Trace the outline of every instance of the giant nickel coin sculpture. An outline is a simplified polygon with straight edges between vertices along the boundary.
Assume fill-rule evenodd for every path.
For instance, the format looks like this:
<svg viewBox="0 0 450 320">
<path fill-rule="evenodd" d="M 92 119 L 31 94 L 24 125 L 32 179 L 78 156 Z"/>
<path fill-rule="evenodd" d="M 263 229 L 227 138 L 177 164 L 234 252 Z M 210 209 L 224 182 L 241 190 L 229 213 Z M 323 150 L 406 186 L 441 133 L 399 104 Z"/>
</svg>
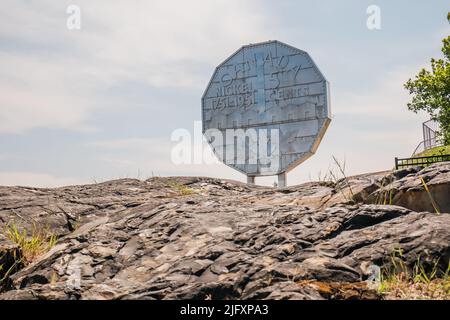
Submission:
<svg viewBox="0 0 450 320">
<path fill-rule="evenodd" d="M 257 176 L 278 175 L 278 187 L 286 187 L 286 173 L 313 155 L 317 149 L 324 134 L 331 121 L 328 83 L 308 53 L 278 41 L 267 42 L 247 45 L 242 47 L 217 67 L 202 97 L 202 116 L 203 132 L 217 157 L 227 165 L 247 175 L 247 183 L 254 183 Z"/>
</svg>

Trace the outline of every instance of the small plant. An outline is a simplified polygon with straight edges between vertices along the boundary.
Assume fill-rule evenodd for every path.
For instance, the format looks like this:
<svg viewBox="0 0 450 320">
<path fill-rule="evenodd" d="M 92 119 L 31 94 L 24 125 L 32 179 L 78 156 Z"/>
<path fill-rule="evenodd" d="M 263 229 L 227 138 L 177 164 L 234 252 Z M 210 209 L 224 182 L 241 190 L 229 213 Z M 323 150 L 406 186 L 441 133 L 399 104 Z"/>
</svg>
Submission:
<svg viewBox="0 0 450 320">
<path fill-rule="evenodd" d="M 430 284 L 431 281 L 435 279 L 438 271 L 438 264 L 439 260 L 438 259 L 434 261 L 433 266 L 431 272 L 427 273 L 423 265 L 420 261 L 420 257 L 418 257 L 417 261 L 414 267 L 414 276 L 413 281 L 416 283 L 421 283 Z"/>
<path fill-rule="evenodd" d="M 392 189 L 388 189 L 390 190 L 386 191 L 384 203 L 383 204 L 385 205 L 390 204 L 388 205 L 392 205 L 393 195 L 393 191 Z M 386 196 L 387 192 L 389 195 L 389 202 L 387 202 L 387 198 Z"/>
<path fill-rule="evenodd" d="M 424 188 L 428 195 L 430 199 L 432 205 L 436 213 L 439 214 L 441 213 L 439 208 L 430 191 L 425 181 L 422 176 L 419 176 L 420 179 Z"/>
<path fill-rule="evenodd" d="M 389 267 L 384 267 L 382 272 L 380 285 L 378 291 L 388 299 L 450 299 L 450 261 L 446 270 L 444 271 L 439 268 L 439 259 L 433 261 L 431 268 L 426 269 L 419 255 L 411 271 L 405 263 L 403 251 L 400 247 L 391 254 Z"/>
<path fill-rule="evenodd" d="M 185 185 L 178 183 L 174 181 L 169 181 L 169 186 L 174 189 L 183 196 L 191 195 L 196 193 L 196 190 L 193 189 L 188 187 Z"/>
<path fill-rule="evenodd" d="M 328 170 L 324 173 L 326 174 L 322 174 L 322 171 L 319 171 L 318 174 L 318 182 L 321 183 L 326 183 L 333 182 L 332 176 L 330 174 L 330 168 L 328 168 Z"/>
<path fill-rule="evenodd" d="M 14 224 L 9 224 L 6 229 L 6 235 L 9 240 L 14 243 L 20 248 L 22 257 L 22 261 L 24 264 L 28 264 L 35 260 L 39 256 L 50 250 L 56 243 L 57 239 L 56 235 L 50 233 L 47 228 L 39 228 L 34 224 L 31 231 L 29 232 L 24 228 L 20 231 L 18 227 Z"/>
<path fill-rule="evenodd" d="M 8 250 L 8 249 L 0 251 L 0 262 L 1 260 L 0 269 L 0 291 L 1 291 L 8 286 L 9 278 L 10 275 L 20 269 L 24 265 L 22 261 L 21 252 L 15 248 L 11 249 L 13 250 Z"/>
<path fill-rule="evenodd" d="M 5 234 L 8 240 L 9 240 L 18 246 L 19 251 L 13 253 L 12 260 L 9 266 L 0 265 L 0 290 L 5 286 L 7 286 L 8 280 L 10 275 L 19 269 L 34 261 L 39 256 L 50 250 L 56 243 L 57 239 L 56 235 L 50 233 L 47 228 L 39 228 L 34 224 L 30 233 L 25 229 L 20 230 L 15 224 L 10 224 L 6 227 Z M 4 259 L 1 256 L 0 259 Z"/>
<path fill-rule="evenodd" d="M 391 170 L 391 174 L 385 176 L 381 179 L 381 183 L 379 189 L 375 203 L 376 204 L 381 205 L 392 205 L 393 202 L 394 190 L 392 187 L 389 187 L 391 180 L 390 178 L 392 174 Z"/>
<path fill-rule="evenodd" d="M 330 168 L 329 173 L 329 177 L 331 181 L 335 183 L 336 186 L 342 194 L 343 196 L 347 201 L 354 200 L 355 198 L 353 191 L 348 178 L 347 177 L 345 173 L 346 162 L 341 163 L 335 156 L 332 156 L 334 162 L 343 178 L 339 179 L 338 174 L 335 174 Z M 345 185 L 344 188 L 343 188 L 339 186 L 339 182 L 343 181 Z M 350 193 L 350 197 L 349 195 L 345 193 L 344 189 L 346 187 L 347 187 Z"/>
</svg>

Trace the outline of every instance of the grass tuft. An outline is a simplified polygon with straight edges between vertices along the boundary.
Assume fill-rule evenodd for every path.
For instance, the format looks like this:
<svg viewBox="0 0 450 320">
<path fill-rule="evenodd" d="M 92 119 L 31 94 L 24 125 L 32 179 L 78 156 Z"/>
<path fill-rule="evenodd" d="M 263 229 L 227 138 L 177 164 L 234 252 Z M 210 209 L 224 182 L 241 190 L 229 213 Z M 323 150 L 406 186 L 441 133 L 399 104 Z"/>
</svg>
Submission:
<svg viewBox="0 0 450 320">
<path fill-rule="evenodd" d="M 329 169 L 328 176 L 326 174 L 325 178 L 329 179 L 330 182 L 334 183 L 336 187 L 347 201 L 355 201 L 355 196 L 352 189 L 350 182 L 345 172 L 346 168 L 346 161 L 340 162 L 335 156 L 331 156 L 338 170 L 338 173 L 336 173 L 331 169 Z M 345 189 L 349 189 L 348 190 L 350 194 L 347 194 Z M 339 179 L 339 173 L 343 177 Z M 343 187 L 340 186 L 342 183 Z"/>
<path fill-rule="evenodd" d="M 382 268 L 381 279 L 378 291 L 387 299 L 418 300 L 439 299 L 446 300 L 450 299 L 450 261 L 446 270 L 439 269 L 439 259 L 434 260 L 430 269 L 425 267 L 419 256 L 411 271 L 407 266 L 404 261 L 403 253 L 401 249 L 397 249 L 391 254 L 390 261 L 390 266 Z"/>
<path fill-rule="evenodd" d="M 447 154 L 450 154 L 450 145 L 446 145 L 448 146 L 440 146 L 429 149 L 420 153 L 414 156 L 417 157 L 436 156 Z"/>
<path fill-rule="evenodd" d="M 197 193 L 195 192 L 197 191 L 192 188 L 188 187 L 185 185 L 178 183 L 174 181 L 169 181 L 169 186 L 183 196 L 191 195 Z"/>
<path fill-rule="evenodd" d="M 422 176 L 419 176 L 420 179 L 422 184 L 430 199 L 432 205 L 436 213 L 439 214 L 441 213 L 438 205 L 432 195 L 425 181 Z"/>
<path fill-rule="evenodd" d="M 11 224 L 6 227 L 6 237 L 20 248 L 22 257 L 22 261 L 25 265 L 30 263 L 36 259 L 36 258 L 50 250 L 56 243 L 57 239 L 57 236 L 49 232 L 48 228 L 39 228 L 34 224 L 31 231 L 27 231 L 24 227 L 21 231 L 15 224 Z"/>
</svg>

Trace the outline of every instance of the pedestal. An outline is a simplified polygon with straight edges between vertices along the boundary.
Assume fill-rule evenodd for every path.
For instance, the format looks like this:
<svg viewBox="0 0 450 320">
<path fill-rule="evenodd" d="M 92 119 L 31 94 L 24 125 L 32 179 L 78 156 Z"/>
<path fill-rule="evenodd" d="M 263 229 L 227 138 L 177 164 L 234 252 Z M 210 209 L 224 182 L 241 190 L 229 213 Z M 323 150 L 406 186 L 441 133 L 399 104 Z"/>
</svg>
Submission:
<svg viewBox="0 0 450 320">
<path fill-rule="evenodd" d="M 287 186 L 286 173 L 282 173 L 278 175 L 278 188 L 283 188 Z"/>
</svg>

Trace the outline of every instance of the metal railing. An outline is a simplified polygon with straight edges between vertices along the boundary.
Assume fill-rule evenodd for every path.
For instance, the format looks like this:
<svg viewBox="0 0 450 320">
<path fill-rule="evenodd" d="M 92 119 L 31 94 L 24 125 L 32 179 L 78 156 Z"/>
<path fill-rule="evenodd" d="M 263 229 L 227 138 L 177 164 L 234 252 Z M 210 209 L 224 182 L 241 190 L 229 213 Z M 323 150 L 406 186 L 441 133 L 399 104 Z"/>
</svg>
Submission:
<svg viewBox="0 0 450 320">
<path fill-rule="evenodd" d="M 412 157 L 423 152 L 432 148 L 442 146 L 444 145 L 443 140 L 442 140 L 434 138 L 433 139 L 425 140 L 419 143 L 419 144 L 416 148 L 412 154 Z"/>
<path fill-rule="evenodd" d="M 439 129 L 439 125 L 436 121 L 432 120 L 430 120 L 423 123 L 422 122 L 423 137 L 423 141 L 421 141 L 414 151 L 412 155 L 413 156 L 430 149 L 438 146 L 442 146 L 443 145 L 443 141 L 438 137 L 437 133 Z"/>
<path fill-rule="evenodd" d="M 402 159 L 396 157 L 395 160 L 395 169 L 397 170 L 401 168 L 411 167 L 416 166 L 427 166 L 433 164 L 433 163 L 450 161 L 450 154 L 445 154 L 443 155 L 438 155 L 423 157 L 404 158 Z"/>
</svg>

